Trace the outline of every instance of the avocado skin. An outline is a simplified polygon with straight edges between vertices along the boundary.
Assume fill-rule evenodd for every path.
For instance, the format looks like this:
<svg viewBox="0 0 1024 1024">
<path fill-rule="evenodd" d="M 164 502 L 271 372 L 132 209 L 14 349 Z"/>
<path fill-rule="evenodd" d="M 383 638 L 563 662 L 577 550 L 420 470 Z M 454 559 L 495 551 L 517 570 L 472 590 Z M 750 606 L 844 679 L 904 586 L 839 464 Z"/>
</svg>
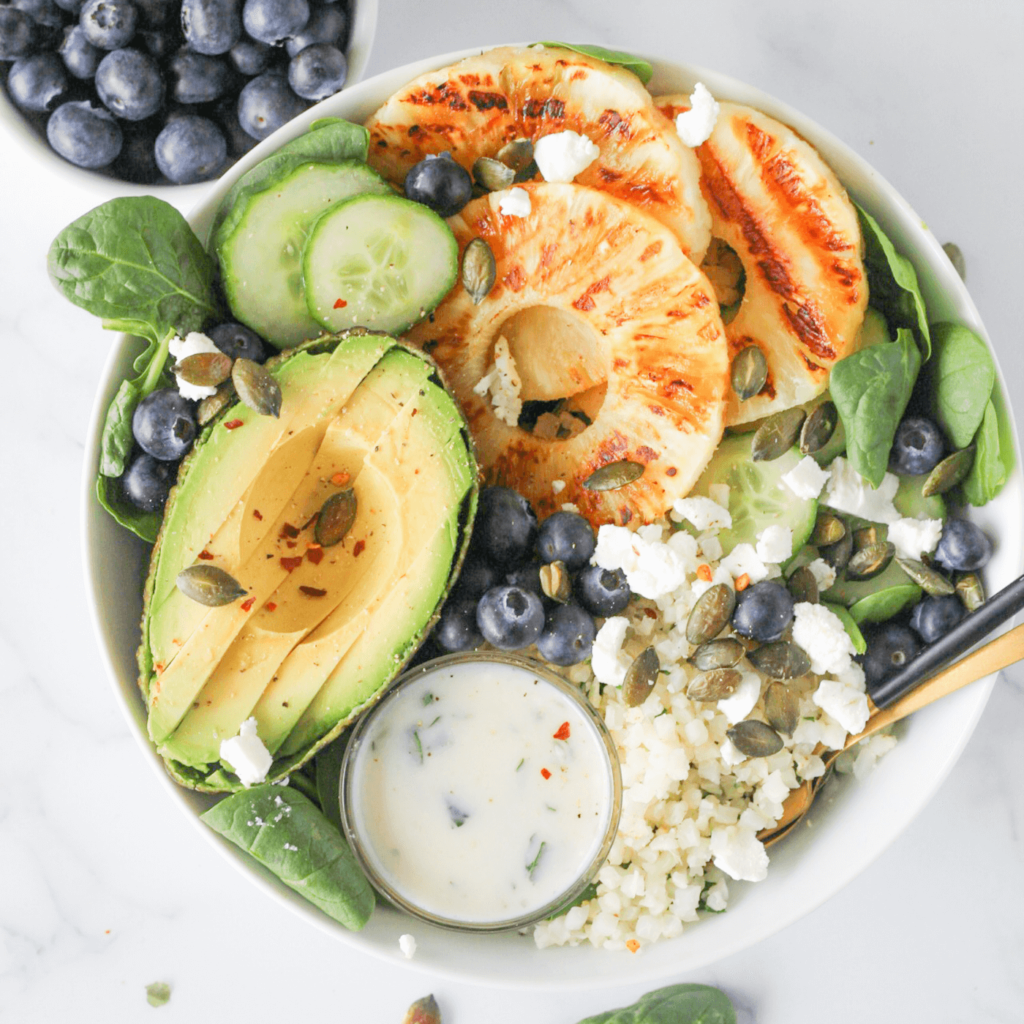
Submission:
<svg viewBox="0 0 1024 1024">
<path fill-rule="evenodd" d="M 458 518 L 460 535 L 455 555 L 432 612 L 421 628 L 412 632 L 404 644 L 392 654 L 393 671 L 380 684 L 374 694 L 349 715 L 300 750 L 287 756 L 276 758 L 267 777 L 268 782 L 280 781 L 314 757 L 317 752 L 337 738 L 358 715 L 374 704 L 389 681 L 398 675 L 415 655 L 439 618 L 442 607 L 466 556 L 477 507 L 480 480 L 475 451 L 468 426 L 457 402 L 451 398 L 452 411 L 459 419 L 459 429 L 473 473 L 471 485 L 462 499 Z M 424 352 L 401 343 L 383 333 L 357 327 L 335 335 L 323 335 L 272 357 L 265 365 L 273 373 L 299 353 L 316 355 L 332 353 L 349 338 L 375 336 L 395 342 L 393 348 L 410 353 L 432 367 L 430 380 L 452 397 L 437 364 Z M 153 548 L 143 592 L 143 610 L 140 629 L 141 639 L 137 654 L 140 692 L 144 702 L 148 703 L 154 668 L 148 633 L 156 568 L 167 540 L 163 523 Z M 235 792 L 244 788 L 237 778 L 219 762 L 201 769 L 164 756 L 166 772 L 182 787 L 205 793 Z M 202 448 L 219 424 L 232 420 L 241 406 L 236 402 L 228 405 L 206 425 L 188 456 L 181 463 L 176 484 L 171 490 L 168 503 L 176 500 L 188 485 L 189 474 Z"/>
</svg>

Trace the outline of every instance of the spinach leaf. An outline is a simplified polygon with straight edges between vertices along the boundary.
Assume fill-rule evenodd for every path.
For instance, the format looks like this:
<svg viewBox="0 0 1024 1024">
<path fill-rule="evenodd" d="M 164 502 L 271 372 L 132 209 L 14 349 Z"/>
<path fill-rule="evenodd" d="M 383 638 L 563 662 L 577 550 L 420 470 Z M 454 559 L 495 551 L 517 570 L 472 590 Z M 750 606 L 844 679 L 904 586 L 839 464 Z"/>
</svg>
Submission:
<svg viewBox="0 0 1024 1024">
<path fill-rule="evenodd" d="M 207 319 L 219 313 L 212 297 L 213 263 L 181 214 L 170 204 L 149 196 L 116 198 L 93 209 L 60 232 L 48 252 L 48 271 L 55 285 L 70 301 L 103 319 L 105 328 L 128 332 L 157 343 L 170 334 L 199 331 Z"/>
<path fill-rule="evenodd" d="M 121 525 L 137 535 L 148 544 L 154 544 L 157 538 L 162 520 L 162 514 L 158 512 L 146 513 L 130 504 L 123 496 L 119 480 L 101 475 L 96 480 L 96 493 L 101 506 Z"/>
<path fill-rule="evenodd" d="M 997 389 L 986 404 L 981 424 L 975 439 L 976 451 L 973 465 L 962 485 L 964 497 L 972 506 L 979 507 L 996 497 L 1009 478 L 1014 466 L 1014 451 L 1011 424 L 1003 403 L 1002 395 Z"/>
<path fill-rule="evenodd" d="M 900 329 L 894 342 L 874 345 L 856 352 L 835 364 L 830 374 L 830 392 L 839 412 L 846 435 L 847 457 L 857 472 L 877 488 L 884 478 L 895 433 L 911 395 L 921 364 L 921 356 L 909 330 Z"/>
<path fill-rule="evenodd" d="M 730 999 L 720 989 L 698 984 L 683 983 L 665 987 L 646 994 L 631 1006 L 588 1017 L 578 1024 L 736 1024 L 736 1014 Z"/>
<path fill-rule="evenodd" d="M 821 604 L 839 618 L 852 642 L 857 655 L 866 653 L 867 647 L 866 641 L 858 625 L 847 608 L 842 605 L 823 600 Z"/>
<path fill-rule="evenodd" d="M 359 930 L 367 923 L 374 906 L 374 893 L 342 836 L 308 798 L 290 787 L 272 784 L 262 784 L 226 797 L 200 816 L 206 824 L 248 853 L 290 887 L 331 917 L 349 929 Z"/>
<path fill-rule="evenodd" d="M 653 74 L 652 65 L 644 59 L 623 51 L 611 50 L 600 46 L 589 44 L 577 44 L 555 41 L 543 41 L 540 45 L 567 49 L 603 61 L 608 64 L 621 66 L 635 74 L 645 86 L 649 82 Z"/>
<path fill-rule="evenodd" d="M 942 323 L 932 326 L 933 356 L 927 374 L 930 395 L 936 419 L 956 449 L 968 446 L 980 426 L 995 381 L 995 364 L 984 340 L 965 327 L 951 323 Z"/>
<path fill-rule="evenodd" d="M 898 253 L 891 241 L 875 220 L 860 207 L 856 206 L 860 220 L 865 243 L 865 263 L 869 278 L 871 303 L 885 315 L 891 326 L 916 329 L 924 360 L 929 360 L 931 353 L 931 340 L 924 300 L 920 290 L 915 269 L 910 260 Z"/>
<path fill-rule="evenodd" d="M 321 749 L 315 757 L 315 776 L 318 799 L 324 814 L 340 832 L 342 828 L 340 809 L 340 776 L 345 744 L 343 739 L 338 739 Z"/>
<path fill-rule="evenodd" d="M 888 587 L 866 596 L 852 604 L 849 609 L 849 615 L 858 626 L 865 623 L 885 622 L 905 609 L 918 603 L 922 597 L 923 591 L 917 584 L 909 583 Z"/>
</svg>

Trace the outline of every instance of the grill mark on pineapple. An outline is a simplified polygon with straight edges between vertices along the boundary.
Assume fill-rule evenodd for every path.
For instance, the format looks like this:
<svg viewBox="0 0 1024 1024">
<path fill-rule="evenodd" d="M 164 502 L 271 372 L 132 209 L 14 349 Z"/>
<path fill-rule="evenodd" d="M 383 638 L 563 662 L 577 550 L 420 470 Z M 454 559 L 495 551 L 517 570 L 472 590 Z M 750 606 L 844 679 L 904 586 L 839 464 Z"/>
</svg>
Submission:
<svg viewBox="0 0 1024 1024">
<path fill-rule="evenodd" d="M 425 88 L 417 92 L 410 92 L 404 101 L 413 106 L 425 107 L 445 105 L 451 110 L 462 111 L 468 110 L 468 105 L 456 88 L 447 81 L 431 88 Z"/>
<path fill-rule="evenodd" d="M 593 310 L 595 306 L 593 299 L 593 295 L 609 290 L 610 284 L 610 276 L 607 276 L 593 283 L 572 303 L 573 307 L 580 311 L 584 312 Z"/>
<path fill-rule="evenodd" d="M 498 93 L 478 90 L 470 90 L 468 94 L 469 100 L 477 110 L 482 111 L 494 109 L 503 110 L 508 110 L 508 103 L 505 97 Z"/>
</svg>

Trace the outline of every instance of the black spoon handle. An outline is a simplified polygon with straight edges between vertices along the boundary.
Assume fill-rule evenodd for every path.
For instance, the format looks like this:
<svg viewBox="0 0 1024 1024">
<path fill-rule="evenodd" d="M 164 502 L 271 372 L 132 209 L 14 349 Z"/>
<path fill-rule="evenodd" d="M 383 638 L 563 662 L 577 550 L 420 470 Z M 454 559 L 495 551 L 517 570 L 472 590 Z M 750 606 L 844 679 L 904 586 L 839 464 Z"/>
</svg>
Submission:
<svg viewBox="0 0 1024 1024">
<path fill-rule="evenodd" d="M 965 616 L 948 634 L 928 646 L 904 668 L 875 687 L 869 687 L 869 695 L 877 708 L 884 709 L 913 689 L 946 663 L 963 654 L 997 627 L 1010 619 L 1024 607 L 1024 575 L 988 599 L 981 607 Z"/>
</svg>

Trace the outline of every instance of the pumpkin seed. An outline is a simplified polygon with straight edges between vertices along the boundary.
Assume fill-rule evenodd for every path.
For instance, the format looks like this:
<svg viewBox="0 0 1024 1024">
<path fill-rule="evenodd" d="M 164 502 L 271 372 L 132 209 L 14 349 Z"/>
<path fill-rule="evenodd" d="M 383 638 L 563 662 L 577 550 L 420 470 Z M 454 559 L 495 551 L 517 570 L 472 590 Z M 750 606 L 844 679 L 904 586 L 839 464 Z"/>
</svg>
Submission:
<svg viewBox="0 0 1024 1024">
<path fill-rule="evenodd" d="M 231 376 L 232 360 L 224 352 L 212 352 L 202 352 L 188 356 L 174 365 L 174 373 L 187 383 L 197 386 L 208 387 L 217 387 Z"/>
<path fill-rule="evenodd" d="M 839 421 L 837 406 L 832 401 L 827 400 L 818 405 L 808 416 L 801 429 L 799 437 L 799 449 L 802 454 L 812 454 L 821 450 L 831 440 Z"/>
<path fill-rule="evenodd" d="M 765 713 L 769 724 L 778 732 L 790 735 L 794 732 L 799 720 L 799 704 L 797 696 L 791 688 L 780 682 L 773 682 L 768 687 L 765 694 Z"/>
<path fill-rule="evenodd" d="M 480 157 L 473 163 L 472 172 L 474 181 L 489 191 L 502 191 L 514 183 L 516 171 L 498 159 L 487 157 Z"/>
<path fill-rule="evenodd" d="M 231 378 L 239 398 L 244 404 L 261 415 L 279 417 L 282 401 L 282 391 L 277 381 L 265 367 L 249 359 L 239 358 L 234 361 L 231 373 Z"/>
<path fill-rule="evenodd" d="M 767 380 L 768 368 L 764 354 L 757 345 L 749 345 L 744 348 L 734 357 L 731 367 L 731 381 L 732 387 L 740 401 L 745 401 L 757 395 L 763 388 Z"/>
<path fill-rule="evenodd" d="M 475 305 L 479 304 L 490 292 L 495 282 L 496 272 L 496 263 L 492 250 L 483 238 L 475 238 L 466 245 L 463 255 L 461 278 L 463 286 Z"/>
<path fill-rule="evenodd" d="M 627 671 L 623 682 L 622 691 L 625 702 L 629 707 L 636 707 L 642 704 L 652 691 L 660 670 L 660 663 L 656 652 L 653 646 L 649 646 L 636 657 Z"/>
<path fill-rule="evenodd" d="M 531 140 L 524 138 L 520 138 L 511 141 L 500 148 L 495 155 L 496 159 L 510 168 L 517 173 L 524 171 L 533 164 L 534 148 Z"/>
<path fill-rule="evenodd" d="M 946 596 L 954 593 L 954 587 L 950 580 L 940 572 L 918 560 L 901 557 L 897 557 L 896 562 L 912 581 L 919 586 L 928 594 L 932 596 Z"/>
<path fill-rule="evenodd" d="M 766 418 L 755 433 L 752 442 L 751 456 L 753 461 L 771 461 L 780 457 L 792 448 L 797 441 L 807 413 L 802 408 L 796 407 L 779 412 Z"/>
<path fill-rule="evenodd" d="M 819 547 L 819 555 L 838 573 L 845 569 L 849 562 L 853 553 L 853 536 L 848 530 L 839 540 L 832 544 Z"/>
<path fill-rule="evenodd" d="M 780 735 L 770 725 L 755 719 L 748 719 L 727 730 L 727 736 L 741 753 L 751 757 L 762 757 L 769 756 L 781 750 L 784 744 Z"/>
<path fill-rule="evenodd" d="M 705 702 L 712 702 L 729 697 L 735 692 L 742 680 L 741 672 L 733 668 L 723 668 L 705 672 L 693 678 L 688 684 L 686 690 L 687 697 L 694 701 Z"/>
<path fill-rule="evenodd" d="M 645 468 L 644 464 L 626 460 L 607 464 L 597 469 L 584 481 L 583 486 L 587 489 L 593 491 L 604 491 L 617 489 L 625 486 L 637 480 L 643 475 Z"/>
<path fill-rule="evenodd" d="M 966 280 L 966 266 L 965 259 L 962 252 L 956 244 L 951 242 L 946 242 L 942 247 L 954 268 L 962 280 Z"/>
<path fill-rule="evenodd" d="M 442 1019 L 440 1010 L 434 996 L 430 994 L 417 1000 L 410 1005 L 403 1020 L 403 1024 L 441 1024 Z"/>
<path fill-rule="evenodd" d="M 816 578 L 808 566 L 801 566 L 788 578 L 787 587 L 796 602 L 805 602 L 813 604 L 819 603 L 820 599 L 819 589 Z"/>
<path fill-rule="evenodd" d="M 842 519 L 828 511 L 819 511 L 810 538 L 810 543 L 820 547 L 832 545 L 842 540 L 847 533 L 847 527 Z"/>
<path fill-rule="evenodd" d="M 736 601 L 735 593 L 732 588 L 725 584 L 716 584 L 699 597 L 688 618 L 686 628 L 686 638 L 692 645 L 700 645 L 715 638 L 729 622 L 735 607 Z"/>
<path fill-rule="evenodd" d="M 876 526 L 872 525 L 854 531 L 853 537 L 854 541 L 854 547 L 857 551 L 870 545 L 879 543 L 880 539 L 879 532 Z"/>
<path fill-rule="evenodd" d="M 745 653 L 745 648 L 739 641 L 731 637 L 707 641 L 700 645 L 693 653 L 689 660 L 699 671 L 705 672 L 721 668 L 731 668 L 739 662 Z"/>
<path fill-rule="evenodd" d="M 227 381 L 218 388 L 214 395 L 203 398 L 200 402 L 197 409 L 197 422 L 200 427 L 204 426 L 213 420 L 219 413 L 237 398 L 233 385 Z"/>
<path fill-rule="evenodd" d="M 985 603 L 986 597 L 983 585 L 977 573 L 971 572 L 957 574 L 955 582 L 955 592 L 969 612 L 977 610 Z"/>
<path fill-rule="evenodd" d="M 811 668 L 810 658 L 799 646 L 789 641 L 778 641 L 769 643 L 749 652 L 747 656 L 756 669 L 770 678 L 785 680 L 797 678 L 808 673 Z"/>
<path fill-rule="evenodd" d="M 354 492 L 350 487 L 332 495 L 325 501 L 317 517 L 314 533 L 316 542 L 325 548 L 333 546 L 342 541 L 354 522 L 357 511 L 357 500 Z"/>
<path fill-rule="evenodd" d="M 851 556 L 846 567 L 846 575 L 849 580 L 866 580 L 878 575 L 885 570 L 894 557 L 895 549 L 893 543 L 875 543 L 863 547 Z"/>
<path fill-rule="evenodd" d="M 955 452 L 941 460 L 927 476 L 921 490 L 922 496 L 926 497 L 944 493 L 964 480 L 969 473 L 973 465 L 975 454 L 975 447 L 972 445 Z"/>
<path fill-rule="evenodd" d="M 566 603 L 571 596 L 572 590 L 571 577 L 563 561 L 556 561 L 541 566 L 539 572 L 541 587 L 546 596 L 560 603 Z"/>
<path fill-rule="evenodd" d="M 207 564 L 195 564 L 179 572 L 176 578 L 176 586 L 187 598 L 208 607 L 220 607 L 231 603 L 248 593 L 240 585 L 236 579 L 219 567 Z"/>
</svg>

